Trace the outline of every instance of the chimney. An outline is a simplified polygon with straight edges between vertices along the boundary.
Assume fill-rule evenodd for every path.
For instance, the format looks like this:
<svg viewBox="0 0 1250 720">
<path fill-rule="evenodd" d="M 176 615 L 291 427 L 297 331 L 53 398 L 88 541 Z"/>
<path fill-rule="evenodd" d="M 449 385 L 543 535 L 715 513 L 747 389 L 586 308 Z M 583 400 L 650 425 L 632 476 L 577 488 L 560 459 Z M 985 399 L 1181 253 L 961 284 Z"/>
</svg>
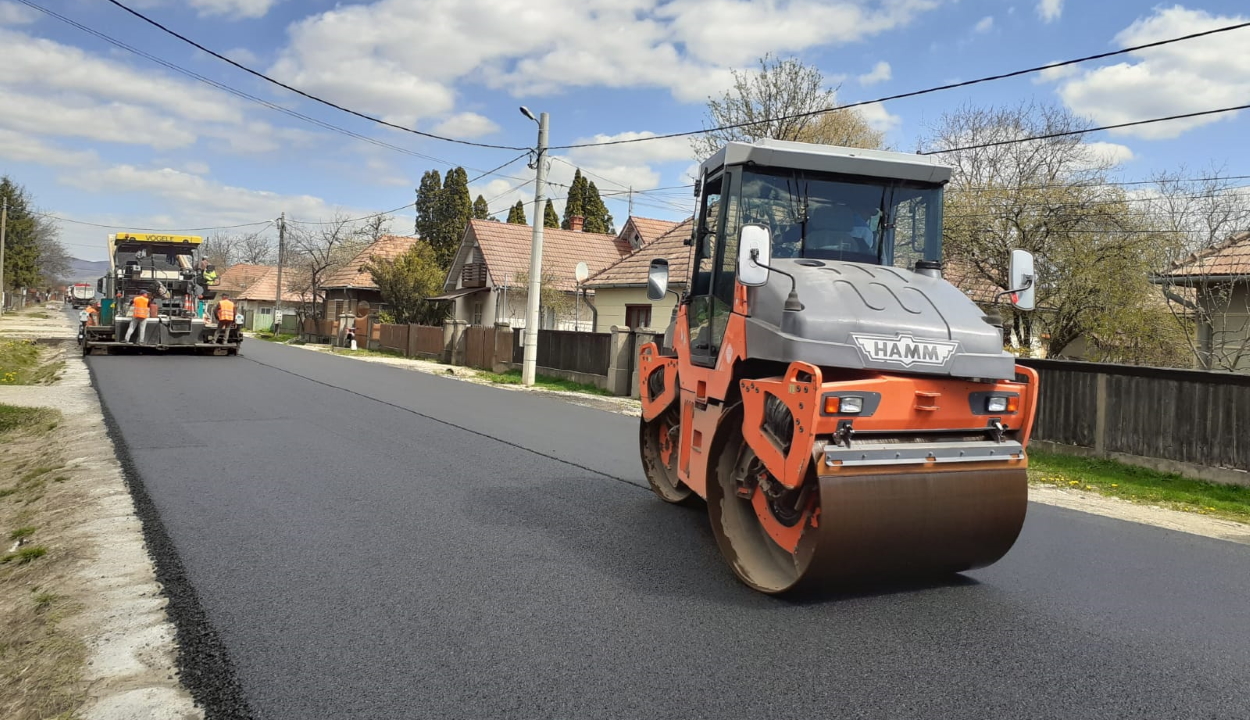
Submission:
<svg viewBox="0 0 1250 720">
<path fill-rule="evenodd" d="M 582 232 L 585 217 L 575 215 L 570 218 L 570 230 L 577 232 Z"/>
</svg>

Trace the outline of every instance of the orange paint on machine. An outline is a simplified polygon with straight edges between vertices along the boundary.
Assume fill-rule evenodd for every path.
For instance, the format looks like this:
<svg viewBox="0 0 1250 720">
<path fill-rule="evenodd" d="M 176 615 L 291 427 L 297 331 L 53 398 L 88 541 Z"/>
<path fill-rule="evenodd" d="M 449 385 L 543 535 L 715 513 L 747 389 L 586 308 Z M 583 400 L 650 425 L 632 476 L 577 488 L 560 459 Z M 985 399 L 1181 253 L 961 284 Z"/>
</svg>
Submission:
<svg viewBox="0 0 1250 720">
<path fill-rule="evenodd" d="M 645 473 L 655 494 L 667 502 L 705 506 L 719 548 L 739 580 L 762 593 L 783 593 L 802 586 L 840 587 L 871 578 L 928 577 L 986 566 L 1006 555 L 1018 536 L 1027 509 L 1027 447 L 1037 405 L 1038 375 L 1003 351 L 1004 331 L 995 313 L 987 313 L 942 277 L 941 208 L 950 170 L 931 157 L 765 140 L 753 144 L 729 143 L 701 165 L 690 245 L 690 273 L 668 337 L 672 348 L 653 342 L 640 349 L 640 449 Z M 1033 308 L 1032 256 L 1015 250 L 1008 269 L 1012 286 L 999 295 L 1023 312 Z M 653 301 L 667 292 L 668 261 L 652 262 L 648 286 Z"/>
</svg>

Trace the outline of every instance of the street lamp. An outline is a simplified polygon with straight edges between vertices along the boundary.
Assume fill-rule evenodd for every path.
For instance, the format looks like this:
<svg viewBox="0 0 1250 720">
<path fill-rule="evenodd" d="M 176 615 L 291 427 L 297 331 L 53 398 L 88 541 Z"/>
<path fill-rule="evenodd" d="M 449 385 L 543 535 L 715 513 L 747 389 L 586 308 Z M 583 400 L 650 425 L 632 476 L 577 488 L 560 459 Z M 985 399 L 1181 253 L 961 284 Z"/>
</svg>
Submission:
<svg viewBox="0 0 1250 720">
<path fill-rule="evenodd" d="M 545 211 L 543 195 L 546 177 L 546 153 L 548 137 L 548 114 L 543 111 L 537 119 L 528 108 L 520 106 L 521 113 L 539 125 L 539 130 L 535 161 L 536 177 L 533 227 L 525 333 L 523 343 L 522 383 L 527 386 L 532 386 L 536 378 L 536 361 L 539 326 L 542 262 L 542 248 Z"/>
</svg>

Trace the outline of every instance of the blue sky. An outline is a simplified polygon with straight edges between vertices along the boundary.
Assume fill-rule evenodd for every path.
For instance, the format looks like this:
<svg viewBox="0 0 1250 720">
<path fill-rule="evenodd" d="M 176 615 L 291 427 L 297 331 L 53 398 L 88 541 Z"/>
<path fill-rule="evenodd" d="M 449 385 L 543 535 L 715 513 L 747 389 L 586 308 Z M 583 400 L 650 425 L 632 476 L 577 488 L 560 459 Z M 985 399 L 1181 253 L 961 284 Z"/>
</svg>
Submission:
<svg viewBox="0 0 1250 720">
<path fill-rule="evenodd" d="M 516 110 L 519 104 L 552 114 L 552 145 L 698 129 L 707 97 L 726 88 L 732 68 L 748 68 L 765 52 L 797 57 L 822 69 L 843 102 L 858 101 L 1104 51 L 1250 20 L 1244 0 L 1194 0 L 1185 4 L 1076 0 L 390 0 L 338 4 L 319 0 L 134 0 L 130 6 L 224 54 L 328 100 L 417 129 L 493 144 L 530 147 L 536 127 Z M 193 72 L 320 120 L 446 163 L 371 145 L 244 100 L 169 70 L 11 0 L 0 0 L 0 171 L 28 187 L 42 209 L 64 217 L 130 228 L 190 228 L 262 222 L 284 212 L 297 221 L 325 220 L 338 211 L 355 216 L 405 205 L 423 171 L 457 165 L 488 171 L 518 154 L 434 141 L 381 127 L 298 98 L 189 47 L 101 0 L 31 0 L 90 28 Z M 1250 28 L 1084 65 L 1045 77 L 1025 77 L 864 108 L 894 149 L 912 151 L 942 114 L 965 103 L 1000 106 L 1030 99 L 1062 105 L 1100 125 L 1243 104 L 1250 99 Z M 1116 175 L 1129 181 L 1185 166 L 1196 176 L 1214 164 L 1235 175 L 1250 174 L 1245 112 L 1089 137 L 1120 164 Z M 552 166 L 552 180 L 567 183 L 576 164 L 590 172 L 601 192 L 644 191 L 687 183 L 692 160 L 685 139 L 564 152 Z M 519 162 L 472 185 L 501 212 L 518 199 L 532 200 L 531 170 Z M 687 191 L 635 194 L 637 215 L 678 219 L 693 205 Z M 102 260 L 105 229 L 62 223 L 62 238 L 73 255 Z M 619 226 L 629 212 L 624 194 L 606 197 Z M 393 231 L 411 231 L 411 211 L 396 214 Z"/>
</svg>

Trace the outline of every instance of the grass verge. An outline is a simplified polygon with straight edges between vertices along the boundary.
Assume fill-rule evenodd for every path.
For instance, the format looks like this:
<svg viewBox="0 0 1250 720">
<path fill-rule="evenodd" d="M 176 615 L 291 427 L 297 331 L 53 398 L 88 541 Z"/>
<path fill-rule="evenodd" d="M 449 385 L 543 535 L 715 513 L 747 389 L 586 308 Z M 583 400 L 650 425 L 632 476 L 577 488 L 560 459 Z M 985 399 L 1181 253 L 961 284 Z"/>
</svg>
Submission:
<svg viewBox="0 0 1250 720">
<path fill-rule="evenodd" d="M 1031 482 L 1083 490 L 1142 504 L 1148 504 L 1250 523 L 1250 487 L 1217 484 L 1138 467 L 1104 459 L 1031 451 L 1029 455 L 1029 477 Z"/>
<path fill-rule="evenodd" d="M 388 349 L 370 350 L 362 348 L 354 350 L 343 348 L 330 347 L 330 352 L 334 354 L 353 356 L 395 357 L 400 358 L 405 358 L 406 356 L 402 351 Z"/>
<path fill-rule="evenodd" d="M 0 339 L 0 385 L 20 385 L 49 384 L 56 381 L 65 366 L 64 361 L 44 362 L 40 347 L 30 340 L 14 340 Z"/>
<path fill-rule="evenodd" d="M 76 634 L 62 628 L 63 622 L 81 609 L 64 591 L 73 564 L 72 551 L 61 544 L 56 509 L 72 506 L 79 501 L 70 487 L 55 484 L 67 478 L 57 473 L 65 467 L 61 447 L 54 435 L 62 419 L 57 411 L 46 408 L 26 408 L 0 404 L 0 537 L 7 538 L 0 552 L 0 716 L 8 720 L 41 720 L 47 718 L 72 718 L 84 699 L 82 672 L 87 656 L 86 646 Z"/>
<path fill-rule="evenodd" d="M 582 383 L 538 374 L 535 378 L 535 387 L 566 392 L 574 392 L 604 396 L 612 396 L 610 392 L 591 384 Z M 520 370 L 510 370 L 504 373 L 479 372 L 477 376 L 494 383 L 516 385 L 522 383 L 522 374 Z"/>
<path fill-rule="evenodd" d="M 296 339 L 299 336 L 296 334 L 289 334 L 281 333 L 275 334 L 267 332 L 256 332 L 252 334 L 254 338 L 273 342 L 286 343 Z"/>
</svg>

